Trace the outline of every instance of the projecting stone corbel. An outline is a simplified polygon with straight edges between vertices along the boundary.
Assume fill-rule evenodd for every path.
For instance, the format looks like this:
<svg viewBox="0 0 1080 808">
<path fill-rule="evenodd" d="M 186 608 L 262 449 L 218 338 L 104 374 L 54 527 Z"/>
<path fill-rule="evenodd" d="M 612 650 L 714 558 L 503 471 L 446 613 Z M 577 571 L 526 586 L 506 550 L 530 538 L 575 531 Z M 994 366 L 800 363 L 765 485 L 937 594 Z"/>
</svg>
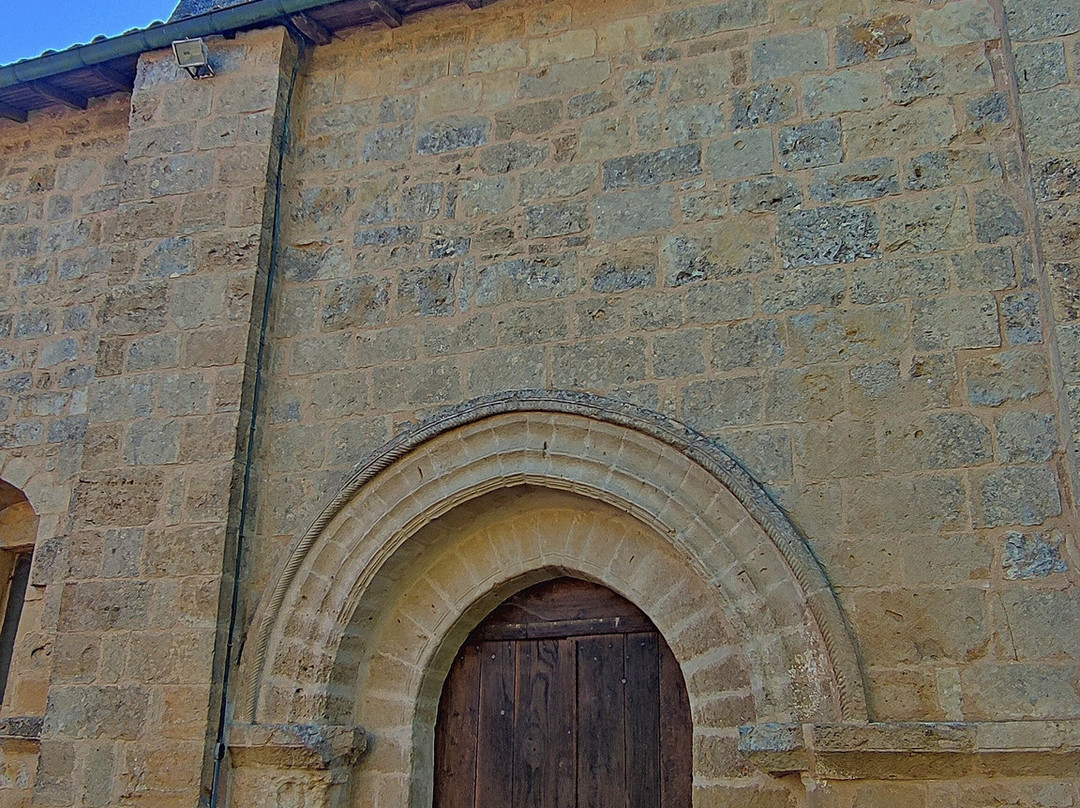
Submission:
<svg viewBox="0 0 1080 808">
<path fill-rule="evenodd" d="M 755 766 L 774 776 L 804 772 L 817 779 L 850 780 L 952 779 L 974 775 L 1035 776 L 1080 776 L 1080 720 L 1057 721 L 959 722 L 880 722 L 861 724 L 763 724 L 740 727 L 739 749 Z"/>
</svg>

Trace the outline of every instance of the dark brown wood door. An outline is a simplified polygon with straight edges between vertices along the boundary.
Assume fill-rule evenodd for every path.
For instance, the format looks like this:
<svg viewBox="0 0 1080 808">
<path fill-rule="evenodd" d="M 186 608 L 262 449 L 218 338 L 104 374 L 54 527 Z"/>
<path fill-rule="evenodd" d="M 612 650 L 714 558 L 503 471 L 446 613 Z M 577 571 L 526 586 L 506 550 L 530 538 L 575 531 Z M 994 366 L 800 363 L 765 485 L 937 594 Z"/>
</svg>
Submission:
<svg viewBox="0 0 1080 808">
<path fill-rule="evenodd" d="M 689 707 L 681 672 L 666 643 L 643 612 L 608 589 L 578 579 L 560 578 L 527 589 L 503 603 L 473 632 L 461 648 L 444 685 L 436 727 L 434 808 L 691 808 L 692 732 Z"/>
</svg>

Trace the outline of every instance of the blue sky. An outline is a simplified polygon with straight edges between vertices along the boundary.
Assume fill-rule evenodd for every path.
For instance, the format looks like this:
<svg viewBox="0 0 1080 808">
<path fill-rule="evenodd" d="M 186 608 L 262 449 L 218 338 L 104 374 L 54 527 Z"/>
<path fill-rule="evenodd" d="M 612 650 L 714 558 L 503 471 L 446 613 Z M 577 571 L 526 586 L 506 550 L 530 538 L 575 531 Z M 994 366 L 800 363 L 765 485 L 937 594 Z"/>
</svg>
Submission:
<svg viewBox="0 0 1080 808">
<path fill-rule="evenodd" d="M 23 58 L 36 56 L 46 49 L 60 50 L 76 43 L 85 43 L 100 34 L 114 35 L 133 27 L 142 27 L 156 19 L 166 19 L 176 4 L 176 0 L 0 0 L 0 16 L 3 20 L 2 33 L 0 37 L 0 64 L 8 64 Z"/>
</svg>

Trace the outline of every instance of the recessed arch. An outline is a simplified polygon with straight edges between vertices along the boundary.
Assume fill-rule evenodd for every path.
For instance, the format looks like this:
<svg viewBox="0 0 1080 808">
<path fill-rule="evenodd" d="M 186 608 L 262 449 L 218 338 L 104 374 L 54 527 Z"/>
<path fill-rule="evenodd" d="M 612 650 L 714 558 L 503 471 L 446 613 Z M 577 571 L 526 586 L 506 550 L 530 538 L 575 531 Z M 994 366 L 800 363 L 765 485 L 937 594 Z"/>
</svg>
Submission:
<svg viewBox="0 0 1080 808">
<path fill-rule="evenodd" d="M 364 767 L 409 791 L 398 804 L 422 805 L 430 796 L 430 733 L 441 685 L 455 650 L 484 614 L 519 588 L 561 573 L 584 577 L 617 591 L 648 614 L 666 638 L 685 673 L 696 727 L 767 720 L 866 720 L 865 701 L 855 647 L 824 574 L 788 520 L 738 465 L 712 442 L 672 420 L 631 406 L 579 394 L 530 391 L 472 402 L 400 436 L 365 463 L 283 561 L 276 585 L 261 602 L 245 652 L 238 719 L 268 723 L 357 721 L 371 732 L 372 746 Z M 719 669 L 734 671 L 739 687 L 715 679 Z M 728 702 L 743 699 L 734 713 Z"/>
</svg>

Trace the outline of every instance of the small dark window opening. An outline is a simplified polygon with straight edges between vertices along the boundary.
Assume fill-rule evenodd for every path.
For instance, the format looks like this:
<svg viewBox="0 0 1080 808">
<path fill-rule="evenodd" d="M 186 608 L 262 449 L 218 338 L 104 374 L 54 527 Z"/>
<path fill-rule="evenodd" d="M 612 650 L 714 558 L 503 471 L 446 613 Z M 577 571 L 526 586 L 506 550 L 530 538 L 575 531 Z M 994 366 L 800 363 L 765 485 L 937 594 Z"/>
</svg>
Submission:
<svg viewBox="0 0 1080 808">
<path fill-rule="evenodd" d="M 0 628 L 0 703 L 4 699 L 20 617 L 22 612 L 30 574 L 32 551 L 29 549 L 2 554 L 7 556 L 0 563 L 4 568 L 4 587 L 1 593 L 4 599 L 3 610 L 3 622 Z"/>
</svg>

